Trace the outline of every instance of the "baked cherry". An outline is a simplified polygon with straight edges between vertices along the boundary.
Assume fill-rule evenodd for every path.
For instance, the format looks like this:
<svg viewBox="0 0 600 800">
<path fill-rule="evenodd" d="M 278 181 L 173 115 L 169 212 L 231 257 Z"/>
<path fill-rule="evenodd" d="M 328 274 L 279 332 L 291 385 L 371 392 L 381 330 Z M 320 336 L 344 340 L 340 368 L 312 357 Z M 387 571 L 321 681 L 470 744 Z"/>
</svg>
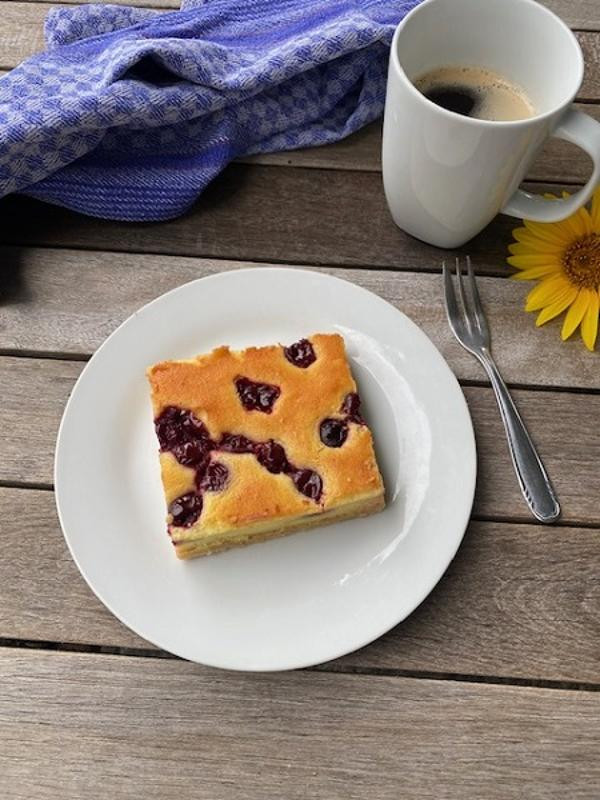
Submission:
<svg viewBox="0 0 600 800">
<path fill-rule="evenodd" d="M 226 465 L 220 462 L 212 462 L 207 467 L 197 485 L 199 490 L 211 491 L 215 492 L 222 491 L 225 487 L 229 478 L 229 470 Z"/>
<path fill-rule="evenodd" d="M 322 494 L 322 478 L 314 471 L 306 468 L 304 469 L 296 469 L 291 475 L 294 484 L 301 493 L 309 498 L 318 502 Z"/>
<path fill-rule="evenodd" d="M 236 388 L 241 401 L 245 409 L 249 411 L 256 410 L 261 412 L 271 414 L 274 404 L 281 392 L 279 387 L 271 384 L 256 382 L 244 377 L 238 377 L 235 381 Z"/>
<path fill-rule="evenodd" d="M 218 445 L 218 449 L 222 451 L 236 453 L 250 453 L 254 452 L 255 445 L 251 440 L 244 436 L 238 434 L 224 433 Z"/>
<path fill-rule="evenodd" d="M 178 527 L 190 527 L 196 522 L 200 515 L 202 510 L 202 497 L 198 494 L 192 492 L 181 496 L 171 503 L 168 510 L 172 517 L 172 525 Z"/>
<path fill-rule="evenodd" d="M 211 448 L 210 444 L 205 440 L 199 440 L 195 441 L 185 442 L 172 447 L 171 451 L 179 463 L 183 465 L 198 468 L 206 461 L 210 452 Z"/>
<path fill-rule="evenodd" d="M 284 348 L 284 355 L 288 361 L 297 367 L 302 368 L 306 368 L 316 361 L 316 356 L 314 349 L 311 343 L 308 339 L 302 339 L 288 347 Z"/>
<path fill-rule="evenodd" d="M 284 448 L 279 444 L 271 439 L 256 445 L 254 452 L 259 463 L 269 471 L 274 474 L 285 472 L 289 469 L 289 463 Z"/>
<path fill-rule="evenodd" d="M 161 450 L 170 450 L 187 442 L 204 441 L 211 447 L 209 432 L 203 423 L 192 412 L 176 407 L 170 406 L 165 408 L 155 420 L 155 427 Z"/>
<path fill-rule="evenodd" d="M 356 393 L 348 393 L 344 399 L 340 411 L 348 416 L 349 420 L 358 424 L 365 424 L 360 411 L 361 401 L 359 395 Z"/>
<path fill-rule="evenodd" d="M 342 446 L 346 440 L 348 435 L 348 425 L 344 420 L 333 418 L 326 418 L 321 422 L 319 430 L 321 440 L 327 447 L 337 448 Z"/>
</svg>

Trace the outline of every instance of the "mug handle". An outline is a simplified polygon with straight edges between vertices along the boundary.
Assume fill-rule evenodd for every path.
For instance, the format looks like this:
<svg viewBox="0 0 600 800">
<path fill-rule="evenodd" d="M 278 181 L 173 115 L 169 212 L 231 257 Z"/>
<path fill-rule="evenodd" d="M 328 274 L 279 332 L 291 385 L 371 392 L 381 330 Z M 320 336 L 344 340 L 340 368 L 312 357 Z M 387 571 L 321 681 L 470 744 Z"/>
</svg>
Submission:
<svg viewBox="0 0 600 800">
<path fill-rule="evenodd" d="M 501 211 L 506 214 L 538 222 L 551 223 L 565 219 L 584 205 L 591 197 L 600 180 L 600 123 L 583 113 L 572 108 L 565 115 L 558 126 L 553 132 L 552 136 L 573 143 L 588 153 L 593 161 L 593 172 L 585 186 L 570 197 L 550 202 L 539 195 L 533 195 L 518 188 Z"/>
</svg>

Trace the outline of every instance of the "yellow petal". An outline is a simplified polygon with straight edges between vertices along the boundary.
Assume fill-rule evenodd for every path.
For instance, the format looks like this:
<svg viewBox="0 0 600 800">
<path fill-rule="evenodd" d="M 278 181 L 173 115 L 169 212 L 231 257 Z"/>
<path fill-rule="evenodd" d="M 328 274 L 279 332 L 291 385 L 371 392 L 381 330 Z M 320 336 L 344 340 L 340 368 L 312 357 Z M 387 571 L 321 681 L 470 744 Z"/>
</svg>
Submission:
<svg viewBox="0 0 600 800">
<path fill-rule="evenodd" d="M 548 238 L 548 237 L 531 233 L 526 227 L 524 227 L 513 230 L 513 236 L 517 242 L 529 245 L 536 250 L 541 246 L 551 246 L 557 248 L 561 248 L 565 246 L 567 242 L 558 242 L 553 240 L 552 237 Z"/>
<path fill-rule="evenodd" d="M 569 338 L 577 328 L 581 322 L 590 302 L 592 292 L 587 289 L 581 289 L 578 294 L 577 298 L 573 302 L 569 308 L 565 317 L 561 331 L 561 337 L 564 341 Z"/>
<path fill-rule="evenodd" d="M 550 255 L 546 254 L 533 254 L 529 255 L 519 255 L 509 256 L 507 259 L 507 263 L 519 269 L 523 269 L 535 266 L 540 266 L 552 264 L 558 269 L 559 267 L 558 259 L 554 258 Z"/>
<path fill-rule="evenodd" d="M 594 232 L 600 233 L 600 187 L 595 190 L 592 200 L 591 211 L 591 215 L 592 225 Z"/>
<path fill-rule="evenodd" d="M 521 227 L 519 228 L 513 229 L 512 234 L 516 241 L 521 242 L 519 241 L 536 240 L 537 242 L 537 238 L 525 227 Z"/>
<path fill-rule="evenodd" d="M 561 295 L 553 302 L 541 311 L 536 320 L 536 326 L 540 326 L 562 313 L 576 298 L 578 293 L 577 289 L 573 287 L 569 290 Z"/>
<path fill-rule="evenodd" d="M 535 311 L 549 305 L 560 297 L 564 293 L 571 288 L 567 280 L 560 274 L 546 278 L 530 291 L 527 296 L 525 308 L 526 311 Z"/>
<path fill-rule="evenodd" d="M 585 229 L 585 235 L 593 234 L 593 226 L 592 219 L 590 213 L 587 208 L 583 205 L 578 211 L 576 215 Z"/>
<path fill-rule="evenodd" d="M 511 243 L 508 247 L 509 252 L 513 255 L 528 254 L 532 254 L 536 249 L 526 244 L 518 243 Z"/>
<path fill-rule="evenodd" d="M 531 254 L 536 253 L 541 254 L 545 253 L 558 256 L 564 248 L 552 243 L 550 243 L 534 237 L 525 238 L 523 241 L 518 241 L 509 245 L 509 252 L 515 255 L 522 254 Z"/>
<path fill-rule="evenodd" d="M 559 232 L 567 246 L 575 240 L 583 237 L 585 233 L 574 219 L 574 215 L 563 220 L 553 223 L 556 231 Z"/>
<path fill-rule="evenodd" d="M 563 247 L 570 242 L 569 231 L 561 227 L 559 223 L 540 223 L 527 220 L 523 220 L 525 227 L 530 234 L 536 237 Z"/>
<path fill-rule="evenodd" d="M 553 264 L 545 264 L 547 265 L 538 266 L 522 270 L 511 275 L 510 278 L 516 280 L 533 280 L 560 272 L 559 268 Z"/>
<path fill-rule="evenodd" d="M 594 290 L 590 292 L 591 296 L 584 316 L 581 325 L 581 332 L 582 338 L 588 350 L 593 351 L 594 349 L 598 328 L 598 321 L 600 306 L 599 296 L 597 291 Z"/>
<path fill-rule="evenodd" d="M 586 209 L 579 209 L 567 218 L 555 224 L 563 227 L 569 231 L 575 238 L 581 238 L 588 235 L 592 232 L 591 220 Z M 562 194 L 563 199 L 568 199 L 572 196 L 564 190 Z"/>
</svg>

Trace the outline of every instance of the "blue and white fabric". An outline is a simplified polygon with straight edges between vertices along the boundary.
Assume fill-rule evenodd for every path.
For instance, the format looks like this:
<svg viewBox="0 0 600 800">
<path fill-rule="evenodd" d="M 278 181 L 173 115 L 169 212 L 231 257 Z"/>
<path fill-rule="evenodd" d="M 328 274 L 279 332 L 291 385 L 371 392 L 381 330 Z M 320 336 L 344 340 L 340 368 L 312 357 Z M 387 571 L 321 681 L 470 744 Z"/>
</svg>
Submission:
<svg viewBox="0 0 600 800">
<path fill-rule="evenodd" d="M 161 12 L 115 5 L 91 5 L 51 9 L 46 22 L 47 50 L 28 59 L 0 80 L 0 197 L 17 191 L 97 217 L 124 220 L 159 220 L 181 215 L 231 159 L 244 155 L 319 145 L 339 140 L 379 116 L 383 108 L 389 46 L 395 26 L 419 0 L 187 0 L 179 11 Z"/>
</svg>

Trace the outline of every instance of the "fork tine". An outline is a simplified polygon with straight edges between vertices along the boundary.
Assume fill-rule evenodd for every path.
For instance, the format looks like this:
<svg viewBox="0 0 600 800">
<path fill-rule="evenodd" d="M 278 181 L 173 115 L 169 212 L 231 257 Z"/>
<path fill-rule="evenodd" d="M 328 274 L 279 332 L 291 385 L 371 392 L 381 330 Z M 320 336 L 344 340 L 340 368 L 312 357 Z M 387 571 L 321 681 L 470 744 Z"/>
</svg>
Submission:
<svg viewBox="0 0 600 800">
<path fill-rule="evenodd" d="M 456 270 L 458 281 L 458 287 L 461 305 L 464 313 L 464 320 L 467 331 L 471 334 L 472 327 L 469 310 L 469 306 L 467 304 L 464 290 L 463 279 L 463 275 L 459 258 L 456 256 Z"/>
<path fill-rule="evenodd" d="M 460 339 L 462 333 L 461 329 L 462 315 L 457 303 L 451 273 L 445 261 L 442 264 L 443 269 L 444 287 L 444 293 L 446 312 L 450 327 L 456 337 Z"/>
<path fill-rule="evenodd" d="M 488 328 L 487 325 L 487 321 L 478 290 L 476 279 L 472 265 L 471 258 L 467 254 L 466 258 L 467 264 L 467 271 L 469 279 L 470 292 L 473 300 L 474 314 L 478 329 L 482 334 L 487 335 Z"/>
<path fill-rule="evenodd" d="M 446 302 L 446 315 L 451 328 L 456 334 L 455 325 L 460 319 L 460 313 L 454 292 L 454 287 L 452 284 L 452 276 L 447 266 L 445 261 L 442 261 L 442 271 L 444 275 L 444 299 Z"/>
</svg>

